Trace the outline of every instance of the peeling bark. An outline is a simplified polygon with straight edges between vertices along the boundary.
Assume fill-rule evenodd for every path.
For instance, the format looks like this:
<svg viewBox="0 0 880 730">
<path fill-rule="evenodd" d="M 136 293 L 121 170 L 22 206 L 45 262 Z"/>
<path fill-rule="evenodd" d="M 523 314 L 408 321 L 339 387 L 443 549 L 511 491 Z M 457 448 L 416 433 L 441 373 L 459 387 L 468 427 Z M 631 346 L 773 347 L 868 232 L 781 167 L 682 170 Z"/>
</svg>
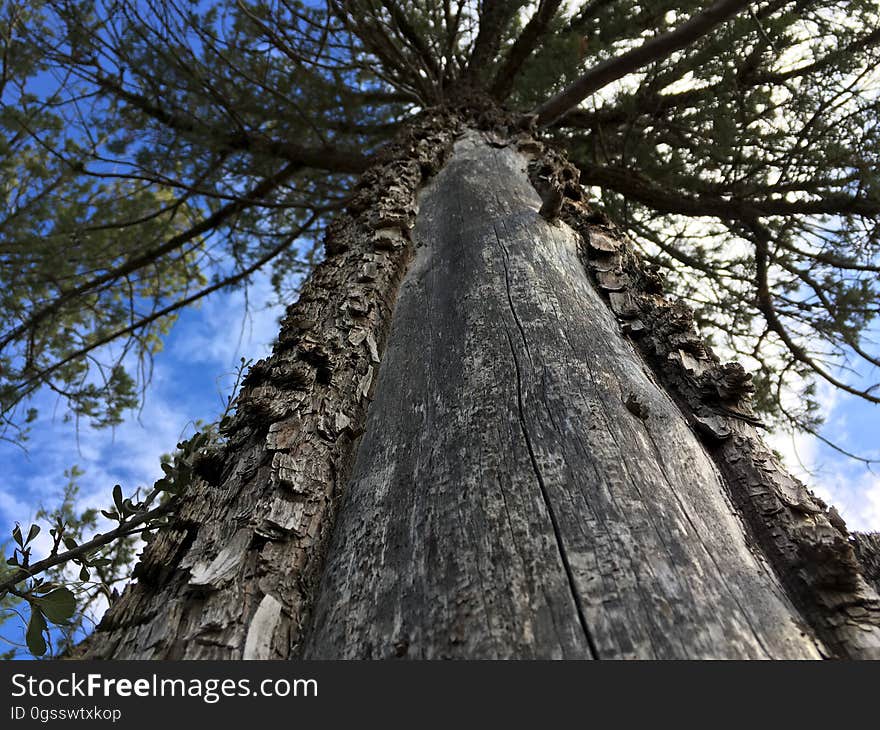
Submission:
<svg viewBox="0 0 880 730">
<path fill-rule="evenodd" d="M 127 589 L 86 643 L 82 655 L 88 658 L 288 658 L 297 646 L 318 578 L 339 492 L 349 473 L 354 446 L 363 427 L 372 385 L 391 319 L 397 288 L 413 252 L 409 234 L 415 218 L 414 196 L 423 179 L 441 167 L 459 123 L 455 113 L 439 112 L 423 115 L 359 181 L 347 211 L 330 226 L 325 241 L 328 256 L 304 285 L 299 301 L 288 310 L 271 357 L 255 364 L 245 379 L 223 450 L 201 474 L 209 478 L 192 484 L 172 529 L 163 532 L 149 545 L 135 571 L 136 583 Z"/>
<path fill-rule="evenodd" d="M 305 647 L 306 658 L 415 658 L 818 658 L 823 650 L 737 516 L 721 475 L 677 404 L 670 399 L 640 355 L 619 333 L 617 320 L 588 277 L 581 260 L 581 236 L 566 223 L 545 221 L 547 195 L 539 196 L 527 178 L 527 158 L 510 146 L 491 145 L 473 131 L 457 144 L 450 162 L 422 193 L 415 233 L 417 256 L 403 284 L 367 425 L 344 499 Z M 560 190 L 570 183 L 564 172 L 547 183 Z M 627 317 L 635 301 L 617 307 Z"/>
<path fill-rule="evenodd" d="M 880 533 L 853 533 L 851 537 L 856 555 L 860 565 L 862 573 L 875 589 L 880 591 Z"/>
<path fill-rule="evenodd" d="M 661 297 L 661 282 L 616 230 L 582 203 L 576 170 L 524 131 L 535 118 L 515 119 L 468 100 L 460 109 L 424 113 L 361 179 L 345 212 L 326 231 L 326 256 L 289 309 L 271 357 L 256 363 L 245 380 L 222 452 L 204 463 L 171 528 L 152 540 L 136 570 L 137 582 L 114 604 L 80 655 L 93 658 L 487 657 L 796 658 L 877 656 L 880 640 L 875 541 L 848 536 L 837 515 L 782 470 L 758 437 L 748 401 L 751 381 L 739 365 L 722 365 L 696 334 L 688 308 Z"/>
</svg>

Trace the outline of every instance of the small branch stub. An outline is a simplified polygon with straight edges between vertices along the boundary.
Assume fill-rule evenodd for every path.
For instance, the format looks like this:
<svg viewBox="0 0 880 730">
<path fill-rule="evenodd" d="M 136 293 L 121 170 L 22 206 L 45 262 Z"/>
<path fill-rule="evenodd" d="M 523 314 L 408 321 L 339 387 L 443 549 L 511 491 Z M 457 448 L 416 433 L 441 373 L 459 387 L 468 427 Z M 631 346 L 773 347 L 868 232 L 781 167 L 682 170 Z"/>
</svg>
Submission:
<svg viewBox="0 0 880 730">
<path fill-rule="evenodd" d="M 626 407 L 633 415 L 642 420 L 646 420 L 649 415 L 649 408 L 636 394 L 630 393 L 624 402 Z"/>
</svg>

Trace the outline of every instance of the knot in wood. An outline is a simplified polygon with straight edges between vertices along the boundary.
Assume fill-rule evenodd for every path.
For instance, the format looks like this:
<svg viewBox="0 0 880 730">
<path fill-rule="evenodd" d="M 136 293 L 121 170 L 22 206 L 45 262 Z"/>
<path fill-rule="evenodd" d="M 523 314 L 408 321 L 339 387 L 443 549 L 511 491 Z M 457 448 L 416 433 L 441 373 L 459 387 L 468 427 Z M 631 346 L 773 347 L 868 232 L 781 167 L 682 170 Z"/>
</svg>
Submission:
<svg viewBox="0 0 880 730">
<path fill-rule="evenodd" d="M 636 394 L 630 393 L 624 402 L 628 410 L 639 419 L 646 420 L 649 415 L 649 407 L 643 402 L 642 402 Z"/>
</svg>

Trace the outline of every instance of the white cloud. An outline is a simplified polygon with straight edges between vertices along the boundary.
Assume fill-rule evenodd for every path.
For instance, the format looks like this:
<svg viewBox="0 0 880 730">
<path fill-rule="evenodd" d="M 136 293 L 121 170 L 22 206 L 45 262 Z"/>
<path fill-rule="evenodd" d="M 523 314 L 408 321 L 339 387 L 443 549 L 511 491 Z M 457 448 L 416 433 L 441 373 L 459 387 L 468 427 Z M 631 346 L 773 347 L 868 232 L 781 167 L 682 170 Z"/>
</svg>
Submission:
<svg viewBox="0 0 880 730">
<path fill-rule="evenodd" d="M 766 437 L 767 443 L 781 454 L 788 469 L 811 488 L 824 500 L 838 509 L 851 531 L 880 531 L 880 477 L 868 470 L 864 464 L 835 450 L 814 436 L 804 433 L 775 432 Z M 824 384 L 817 389 L 817 399 L 826 420 L 821 430 L 824 436 L 837 445 L 869 458 L 877 458 L 876 449 L 872 449 L 870 434 L 863 433 L 860 427 L 851 425 L 858 417 L 859 399 L 843 394 L 831 385 Z"/>
<path fill-rule="evenodd" d="M 219 294 L 207 300 L 202 308 L 185 312 L 173 331 L 169 347 L 155 357 L 152 381 L 140 412 L 128 414 L 126 420 L 114 429 L 94 429 L 87 423 L 77 424 L 50 417 L 58 404 L 53 396 L 41 393 L 34 403 L 45 416 L 34 425 L 26 454 L 10 444 L 0 443 L 0 460 L 4 465 L 5 479 L 0 485 L 0 531 L 16 522 L 29 523 L 41 503 L 50 508 L 58 503 L 65 482 L 64 471 L 75 464 L 86 472 L 78 481 L 81 489 L 78 509 L 108 506 L 113 485 L 119 483 L 127 495 L 137 487 L 148 487 L 161 476 L 160 455 L 172 452 L 179 441 L 193 433 L 194 419 L 212 420 L 223 410 L 238 357 L 257 358 L 268 353 L 277 330 L 281 307 L 265 307 L 272 294 L 268 277 L 258 277 L 249 292 L 251 314 L 244 315 L 244 293 Z M 197 381 L 206 388 L 187 388 L 187 383 Z M 41 534 L 38 549 L 50 546 Z"/>
<path fill-rule="evenodd" d="M 255 277 L 247 292 L 237 291 L 222 297 L 210 298 L 205 301 L 185 328 L 174 341 L 172 353 L 177 357 L 195 362 L 208 362 L 218 364 L 222 367 L 234 366 L 241 356 L 258 358 L 268 353 L 278 330 L 278 320 L 284 309 L 280 306 L 267 304 L 273 300 L 273 292 L 268 275 L 260 275 Z"/>
<path fill-rule="evenodd" d="M 857 518 L 853 523 L 861 522 L 856 529 L 876 531 L 880 531 L 880 477 L 874 476 L 863 490 L 864 506 L 860 514 L 861 519 Z"/>
</svg>

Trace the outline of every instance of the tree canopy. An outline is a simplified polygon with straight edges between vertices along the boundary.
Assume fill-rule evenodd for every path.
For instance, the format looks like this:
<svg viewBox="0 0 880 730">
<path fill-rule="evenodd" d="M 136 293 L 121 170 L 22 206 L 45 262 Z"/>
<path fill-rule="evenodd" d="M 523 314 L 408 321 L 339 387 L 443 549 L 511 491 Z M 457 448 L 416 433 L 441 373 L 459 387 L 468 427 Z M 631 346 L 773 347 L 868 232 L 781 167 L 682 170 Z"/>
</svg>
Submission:
<svg viewBox="0 0 880 730">
<path fill-rule="evenodd" d="M 766 414 L 814 432 L 818 426 L 815 383 L 823 381 L 874 403 L 880 402 L 876 372 L 880 357 L 870 338 L 877 310 L 880 203 L 878 105 L 880 14 L 870 0 L 719 1 L 707 8 L 697 2 L 606 0 L 562 4 L 561 0 L 330 0 L 326 4 L 281 0 L 4 0 L 0 5 L 0 138 L 3 181 L 0 206 L 0 437 L 19 441 L 36 415 L 28 401 L 42 387 L 58 393 L 73 415 L 103 426 L 118 423 L 149 383 L 149 364 L 180 310 L 225 287 L 243 287 L 257 270 L 268 270 L 280 299 L 289 300 L 301 275 L 320 257 L 321 233 L 384 143 L 424 108 L 479 94 L 532 117 L 544 134 L 564 147 L 612 220 L 629 232 L 676 293 L 690 303 L 713 342 L 757 369 L 758 403 Z"/>
</svg>

